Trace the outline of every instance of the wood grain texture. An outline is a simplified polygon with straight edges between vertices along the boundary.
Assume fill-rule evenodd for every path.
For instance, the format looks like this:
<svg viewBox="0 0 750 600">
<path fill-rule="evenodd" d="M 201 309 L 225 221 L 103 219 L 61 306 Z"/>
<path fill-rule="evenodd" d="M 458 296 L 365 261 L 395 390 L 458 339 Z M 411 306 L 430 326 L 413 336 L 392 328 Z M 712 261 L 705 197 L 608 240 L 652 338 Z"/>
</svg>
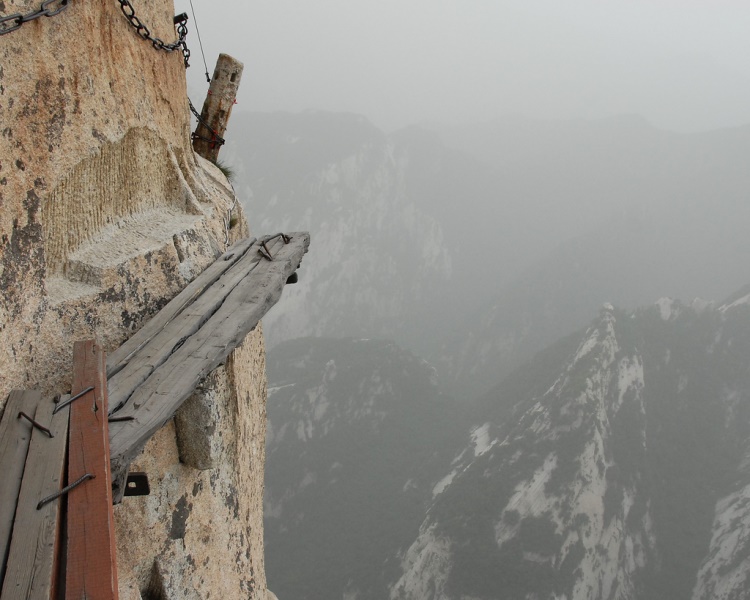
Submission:
<svg viewBox="0 0 750 600">
<path fill-rule="evenodd" d="M 213 283 L 209 288 L 202 287 L 200 294 L 191 295 L 192 301 L 185 304 L 186 298 L 180 299 L 180 295 L 160 312 L 141 331 L 147 329 L 145 334 L 150 336 L 122 368 L 110 376 L 108 383 L 111 406 L 110 414 L 119 410 L 138 387 L 158 368 L 167 360 L 176 345 L 198 331 L 210 316 L 218 310 L 227 294 L 243 280 L 258 264 L 262 258 L 257 252 L 246 253 L 220 275 L 209 279 Z M 212 265 L 227 262 L 220 259 Z M 279 245 L 284 243 L 278 239 Z"/>
<path fill-rule="evenodd" d="M 26 420 L 18 418 L 18 413 L 22 411 L 34 418 L 41 396 L 38 392 L 24 390 L 12 391 L 7 401 L 0 425 L 0 471 L 4 480 L 0 488 L 0 590 L 3 582 L 18 498 L 21 486 L 28 450 L 32 435 L 32 424 Z"/>
<path fill-rule="evenodd" d="M 107 361 L 107 375 L 110 379 L 123 368 L 136 353 L 168 324 L 172 319 L 210 287 L 228 270 L 238 261 L 247 254 L 251 246 L 256 242 L 256 238 L 246 238 L 237 242 L 226 251 L 222 256 L 203 271 L 191 282 L 155 316 L 121 346 L 109 355 Z"/>
<path fill-rule="evenodd" d="M 3 583 L 1 596 L 3 600 L 49 600 L 54 592 L 60 552 L 61 499 L 56 499 L 38 509 L 37 505 L 41 499 L 59 490 L 63 486 L 68 428 L 68 407 L 64 408 L 53 417 L 54 402 L 50 399 L 41 402 L 36 412 L 36 420 L 50 429 L 54 437 L 50 437 L 40 430 L 33 430 L 17 507 L 5 578 Z"/>
<path fill-rule="evenodd" d="M 73 356 L 73 395 L 92 385 L 95 389 L 70 404 L 70 419 L 68 481 L 73 482 L 89 472 L 96 478 L 86 481 L 69 492 L 67 523 L 68 539 L 66 573 L 66 600 L 108 600 L 117 598 L 117 575 L 109 457 L 106 370 L 106 353 L 92 340 L 74 343 Z"/>
<path fill-rule="evenodd" d="M 198 331 L 172 350 L 167 358 L 134 392 L 125 406 L 118 412 L 117 416 L 133 416 L 134 420 L 111 424 L 110 448 L 113 477 L 117 477 L 127 470 L 129 463 L 142 449 L 148 439 L 168 420 L 208 374 L 225 361 L 230 352 L 239 345 L 260 320 L 278 300 L 288 277 L 295 272 L 309 246 L 309 233 L 290 233 L 291 241 L 287 245 L 280 241 L 272 247 L 273 260 L 262 259 L 239 283 L 230 290 L 219 307 L 202 325 Z M 167 346 L 177 341 L 173 339 Z"/>
</svg>

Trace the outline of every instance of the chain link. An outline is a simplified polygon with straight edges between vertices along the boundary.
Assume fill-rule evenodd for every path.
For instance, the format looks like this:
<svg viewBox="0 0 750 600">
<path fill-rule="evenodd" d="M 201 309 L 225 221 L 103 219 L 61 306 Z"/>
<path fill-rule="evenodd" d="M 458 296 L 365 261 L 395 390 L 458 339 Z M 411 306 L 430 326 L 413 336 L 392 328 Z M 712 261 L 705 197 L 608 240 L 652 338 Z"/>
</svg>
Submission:
<svg viewBox="0 0 750 600">
<path fill-rule="evenodd" d="M 44 0 L 37 11 L 24 14 L 20 13 L 16 13 L 2 17 L 0 17 L 0 36 L 19 29 L 24 23 L 35 20 L 41 17 L 52 17 L 64 11 L 68 6 L 69 0 Z"/>
<path fill-rule="evenodd" d="M 186 23 L 188 18 L 186 12 L 179 15 L 174 18 L 174 23 L 177 28 L 178 38 L 175 42 L 167 43 L 157 37 L 152 36 L 150 31 L 146 25 L 139 19 L 135 12 L 135 9 L 129 0 L 118 0 L 121 10 L 130 23 L 135 29 L 137 34 L 145 40 L 150 41 L 155 49 L 171 52 L 179 49 L 182 51 L 185 67 L 189 67 L 190 50 L 188 48 L 185 40 L 187 35 L 187 30 Z"/>
<path fill-rule="evenodd" d="M 134 8 L 129 0 L 118 0 L 123 13 L 139 35 L 144 39 L 151 42 L 154 48 L 169 52 L 180 49 L 182 51 L 185 68 L 189 67 L 190 52 L 185 41 L 187 34 L 186 22 L 188 18 L 186 12 L 174 17 L 174 23 L 177 28 L 178 38 L 175 42 L 167 43 L 157 37 L 152 36 L 150 30 L 137 16 Z M 70 0 L 44 0 L 38 10 L 26 14 L 16 13 L 5 16 L 0 16 L 0 35 L 7 34 L 20 28 L 23 24 L 37 19 L 41 17 L 51 17 L 59 14 L 68 8 Z"/>
</svg>

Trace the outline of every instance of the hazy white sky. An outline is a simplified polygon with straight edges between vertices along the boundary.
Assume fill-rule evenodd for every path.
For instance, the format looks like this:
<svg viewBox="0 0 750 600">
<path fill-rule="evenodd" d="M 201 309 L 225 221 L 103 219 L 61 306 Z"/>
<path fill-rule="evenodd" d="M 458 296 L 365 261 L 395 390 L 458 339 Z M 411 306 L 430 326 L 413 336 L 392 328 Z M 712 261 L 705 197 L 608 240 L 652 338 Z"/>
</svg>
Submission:
<svg viewBox="0 0 750 600">
<path fill-rule="evenodd" d="M 319 109 L 362 113 L 387 130 L 424 120 L 473 121 L 511 114 L 548 118 L 597 117 L 634 112 L 665 128 L 689 131 L 750 122 L 750 1 L 741 0 L 213 0 L 192 0 L 211 73 L 219 52 L 229 53 L 246 64 L 237 110 L 290 110 Z M 193 54 L 188 81 L 195 104 L 202 102 L 207 86 L 189 0 L 175 0 L 176 11 L 190 14 L 188 42 Z"/>
</svg>

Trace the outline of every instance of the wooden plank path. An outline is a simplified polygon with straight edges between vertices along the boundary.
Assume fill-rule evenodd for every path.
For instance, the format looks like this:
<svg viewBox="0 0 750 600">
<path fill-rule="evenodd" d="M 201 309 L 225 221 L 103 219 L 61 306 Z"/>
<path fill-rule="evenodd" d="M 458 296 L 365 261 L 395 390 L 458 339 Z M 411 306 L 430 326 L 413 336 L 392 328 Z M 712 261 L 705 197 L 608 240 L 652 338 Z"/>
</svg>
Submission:
<svg viewBox="0 0 750 600">
<path fill-rule="evenodd" d="M 107 359 L 104 352 L 93 340 L 74 343 L 73 396 L 63 396 L 57 405 L 32 391 L 15 391 L 9 396 L 0 423 L 0 471 L 5 479 L 0 487 L 0 592 L 1 600 L 61 597 L 64 587 L 66 599 L 117 599 L 117 582 L 114 527 L 112 504 L 122 498 L 130 461 L 213 369 L 222 364 L 279 298 L 286 282 L 294 275 L 309 247 L 310 235 L 304 232 L 239 241 L 184 289 L 161 312 Z"/>
<path fill-rule="evenodd" d="M 165 307 L 152 319 L 145 324 L 139 331 L 116 350 L 109 354 L 107 360 L 107 375 L 110 379 L 129 363 L 130 359 L 163 328 L 177 316 L 192 302 L 217 281 L 228 270 L 239 260 L 245 256 L 253 245 L 258 241 L 256 237 L 241 239 L 227 250 L 221 258 L 210 265 L 191 282 Z M 110 402 L 111 406 L 116 407 L 116 402 Z"/>
<path fill-rule="evenodd" d="M 153 434 L 167 422 L 207 375 L 225 361 L 230 352 L 238 346 L 266 313 L 279 299 L 285 283 L 298 267 L 309 246 L 310 236 L 305 232 L 284 234 L 238 243 L 210 267 L 117 351 L 113 352 L 107 364 L 112 421 L 110 425 L 110 450 L 116 502 L 121 498 L 129 464 Z"/>
<path fill-rule="evenodd" d="M 29 399 L 39 404 L 33 416 L 35 421 L 47 428 L 46 432 L 37 428 L 31 429 L 31 423 L 24 419 L 23 423 L 31 432 L 28 452 L 24 458 L 22 479 L 17 498 L 12 500 L 14 511 L 11 534 L 4 563 L 4 576 L 0 595 L 3 600 L 56 598 L 57 592 L 56 586 L 62 542 L 61 538 L 62 516 L 61 501 L 57 499 L 44 503 L 39 503 L 43 498 L 60 490 L 64 479 L 65 454 L 68 429 L 68 409 L 64 408 L 53 415 L 54 404 L 51 399 L 42 401 L 38 392 L 12 392 L 5 412 L 3 423 L 6 417 L 17 420 L 19 403 Z M 5 442 L 6 438 L 2 436 L 0 442 Z M 3 505 L 4 513 L 7 507 Z"/>
<path fill-rule="evenodd" d="M 166 362 L 176 345 L 198 331 L 223 302 L 226 294 L 255 269 L 262 259 L 261 254 L 248 252 L 255 242 L 249 245 L 241 244 L 238 250 L 228 255 L 229 261 L 221 258 L 210 266 L 140 330 L 122 346 L 114 352 L 108 361 L 108 369 L 111 409 L 112 414 L 122 408 L 138 387 L 146 381 L 153 372 Z"/>
<path fill-rule="evenodd" d="M 57 403 L 43 399 L 36 391 L 15 391 L 9 396 L 0 426 L 0 467 L 10 473 L 9 485 L 1 487 L 1 511 L 0 548 L 3 552 L 0 567 L 0 599 L 7 600 L 63 598 L 81 600 L 116 600 L 118 596 L 112 492 L 109 452 L 106 368 L 105 352 L 93 341 L 74 343 L 72 396 L 64 395 Z"/>
</svg>

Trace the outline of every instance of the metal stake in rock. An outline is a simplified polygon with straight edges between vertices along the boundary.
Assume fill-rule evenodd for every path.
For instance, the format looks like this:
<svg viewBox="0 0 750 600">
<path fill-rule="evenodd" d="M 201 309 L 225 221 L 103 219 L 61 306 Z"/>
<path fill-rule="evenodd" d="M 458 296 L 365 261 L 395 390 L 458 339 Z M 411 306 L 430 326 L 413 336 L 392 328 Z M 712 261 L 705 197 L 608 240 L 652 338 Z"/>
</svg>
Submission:
<svg viewBox="0 0 750 600">
<path fill-rule="evenodd" d="M 223 136 L 226 130 L 232 108 L 236 101 L 236 97 L 244 67 L 241 62 L 226 54 L 220 54 L 216 64 L 209 91 L 204 103 L 198 122 L 198 126 L 193 136 L 193 147 L 196 153 L 214 163 L 218 157 L 219 151 L 224 141 Z"/>
</svg>

